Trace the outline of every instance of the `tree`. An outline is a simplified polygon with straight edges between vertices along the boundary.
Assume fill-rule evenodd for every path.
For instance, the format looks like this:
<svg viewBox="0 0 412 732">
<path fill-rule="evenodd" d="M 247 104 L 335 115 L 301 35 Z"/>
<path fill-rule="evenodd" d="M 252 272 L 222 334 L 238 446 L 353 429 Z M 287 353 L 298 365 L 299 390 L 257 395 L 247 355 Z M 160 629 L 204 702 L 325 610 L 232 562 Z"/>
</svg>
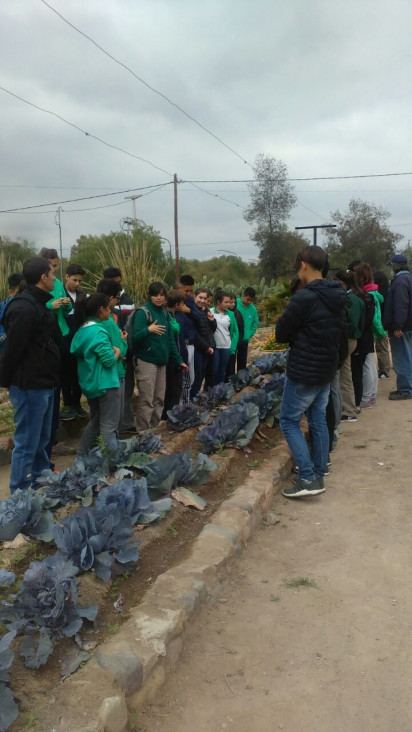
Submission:
<svg viewBox="0 0 412 732">
<path fill-rule="evenodd" d="M 330 214 L 332 221 L 337 224 L 337 229 L 327 230 L 326 237 L 327 243 L 326 248 L 330 257 L 332 268 L 346 268 L 351 261 L 358 259 L 368 262 L 374 270 L 385 266 L 396 252 L 397 243 L 403 238 L 400 234 L 391 232 L 386 222 L 390 216 L 390 212 L 382 207 L 357 199 L 351 199 L 347 210 L 344 214 L 338 210 Z"/>
<path fill-rule="evenodd" d="M 287 167 L 283 162 L 268 155 L 260 154 L 256 157 L 254 169 L 255 182 L 248 184 L 251 201 L 244 214 L 245 220 L 255 225 L 251 238 L 255 241 L 260 249 L 260 260 L 265 269 L 265 274 L 272 277 L 277 277 L 284 273 L 285 261 L 288 257 L 288 245 L 292 243 L 287 231 L 286 224 L 291 210 L 296 203 L 296 198 L 293 192 L 293 186 L 287 181 Z M 293 252 L 289 259 L 293 260 Z"/>
<path fill-rule="evenodd" d="M 256 264 L 243 261 L 240 257 L 234 255 L 214 256 L 208 260 L 186 259 L 181 258 L 180 263 L 180 272 L 183 274 L 190 274 L 194 277 L 195 282 L 199 282 L 204 276 L 209 280 L 213 280 L 217 282 L 232 283 L 237 286 L 242 283 L 253 285 L 259 283 L 259 268 Z"/>
<path fill-rule="evenodd" d="M 260 256 L 260 268 L 264 277 L 274 277 L 273 272 L 278 277 L 290 276 L 293 268 L 297 253 L 309 244 L 308 240 L 303 236 L 294 232 L 289 232 L 285 227 L 274 232 L 261 247 Z"/>
<path fill-rule="evenodd" d="M 7 279 L 10 274 L 22 271 L 24 261 L 37 255 L 34 244 L 30 243 L 26 240 L 12 241 L 8 236 L 0 236 L 0 300 L 8 295 L 8 284 Z"/>
</svg>

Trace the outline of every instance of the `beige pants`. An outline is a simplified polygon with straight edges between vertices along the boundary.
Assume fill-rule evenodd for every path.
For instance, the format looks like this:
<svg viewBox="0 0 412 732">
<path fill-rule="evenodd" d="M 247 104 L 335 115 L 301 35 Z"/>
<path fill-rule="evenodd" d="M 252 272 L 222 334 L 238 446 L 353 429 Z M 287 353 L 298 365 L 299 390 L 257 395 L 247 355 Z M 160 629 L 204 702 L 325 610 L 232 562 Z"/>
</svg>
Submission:
<svg viewBox="0 0 412 732">
<path fill-rule="evenodd" d="M 388 337 L 376 340 L 376 351 L 378 363 L 378 373 L 381 374 L 382 373 L 389 374 L 391 366 L 390 360 L 389 339 Z"/>
<path fill-rule="evenodd" d="M 138 434 L 157 427 L 161 419 L 163 408 L 166 385 L 166 366 L 153 364 L 139 359 L 137 363 L 136 372 L 136 376 L 138 388 L 138 394 L 136 406 L 136 429 Z"/>
<path fill-rule="evenodd" d="M 347 357 L 341 366 L 340 371 L 340 386 L 342 398 L 342 415 L 350 417 L 356 416 L 356 407 L 351 368 L 351 355 L 355 350 L 357 343 L 357 339 L 348 339 L 348 355 Z"/>
</svg>

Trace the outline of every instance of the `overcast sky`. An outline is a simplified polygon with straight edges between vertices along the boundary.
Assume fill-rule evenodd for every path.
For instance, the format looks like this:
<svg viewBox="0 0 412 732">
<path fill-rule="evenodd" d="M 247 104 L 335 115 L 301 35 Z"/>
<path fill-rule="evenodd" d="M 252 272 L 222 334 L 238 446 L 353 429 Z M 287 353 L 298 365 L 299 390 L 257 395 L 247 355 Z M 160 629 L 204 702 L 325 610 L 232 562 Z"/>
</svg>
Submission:
<svg viewBox="0 0 412 732">
<path fill-rule="evenodd" d="M 38 213 L 1 213 L 0 234 L 30 239 L 39 247 L 59 244 L 55 213 L 59 201 L 167 183 L 175 172 L 181 180 L 240 180 L 254 177 L 250 166 L 259 152 L 285 161 L 291 178 L 410 172 L 411 104 L 412 4 L 407 0 L 133 0 L 49 0 L 52 6 L 154 88 L 163 93 L 237 152 L 246 163 L 92 45 L 38 0 L 0 0 L 1 86 L 31 102 L 50 110 L 105 141 L 149 161 L 166 172 L 103 145 L 59 120 L 1 92 L 1 210 L 51 202 Z M 249 200 L 246 183 L 200 183 L 201 187 L 233 202 L 210 196 L 187 183 L 179 184 L 179 234 L 182 256 L 206 258 L 226 249 L 250 260 L 259 256 L 242 213 Z M 357 197 L 389 208 L 393 230 L 412 240 L 411 176 L 356 180 L 296 182 L 298 202 L 289 222 L 290 226 L 330 223 L 330 211 L 345 210 L 350 198 Z M 64 255 L 82 234 L 98 234 L 120 229 L 120 220 L 133 212 L 127 193 L 61 205 Z M 137 200 L 137 216 L 173 242 L 173 187 L 168 185 Z"/>
</svg>

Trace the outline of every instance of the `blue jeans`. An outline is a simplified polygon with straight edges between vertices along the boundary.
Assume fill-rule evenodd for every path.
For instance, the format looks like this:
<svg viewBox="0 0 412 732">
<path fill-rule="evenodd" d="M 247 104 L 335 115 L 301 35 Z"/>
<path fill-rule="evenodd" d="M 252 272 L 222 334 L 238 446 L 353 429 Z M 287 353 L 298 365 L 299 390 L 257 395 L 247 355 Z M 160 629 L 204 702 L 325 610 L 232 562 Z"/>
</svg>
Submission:
<svg viewBox="0 0 412 732">
<path fill-rule="evenodd" d="M 213 365 L 214 383 L 215 385 L 225 381 L 226 369 L 227 364 L 229 360 L 230 354 L 230 349 L 216 348 L 214 351 L 214 360 Z"/>
<path fill-rule="evenodd" d="M 10 492 L 13 493 L 17 489 L 28 489 L 39 475 L 50 466 L 46 448 L 50 440 L 54 399 L 54 388 L 44 388 L 22 389 L 12 385 L 9 392 L 10 401 L 14 410 L 15 433 L 14 438 L 14 447 L 12 455 L 10 481 Z"/>
<path fill-rule="evenodd" d="M 280 419 L 280 426 L 299 469 L 299 474 L 302 479 L 312 481 L 323 476 L 326 470 L 329 450 L 329 438 L 326 420 L 326 411 L 330 390 L 330 384 L 323 386 L 310 386 L 292 381 L 289 377 L 286 377 L 283 395 Z M 312 438 L 312 455 L 310 455 L 306 440 L 300 428 L 301 416 L 306 411 Z"/>
<path fill-rule="evenodd" d="M 400 338 L 390 335 L 390 342 L 392 354 L 393 366 L 397 375 L 397 390 L 402 393 L 412 395 L 412 331 L 405 331 Z"/>
</svg>

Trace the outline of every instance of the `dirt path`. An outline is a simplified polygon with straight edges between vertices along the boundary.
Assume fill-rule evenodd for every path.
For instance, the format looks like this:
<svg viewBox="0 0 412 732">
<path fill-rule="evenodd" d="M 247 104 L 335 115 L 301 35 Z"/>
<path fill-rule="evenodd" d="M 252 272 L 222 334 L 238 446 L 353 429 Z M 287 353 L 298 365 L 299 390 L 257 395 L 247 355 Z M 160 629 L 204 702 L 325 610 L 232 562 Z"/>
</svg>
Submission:
<svg viewBox="0 0 412 732">
<path fill-rule="evenodd" d="M 379 405 L 363 413 L 357 423 L 345 424 L 323 496 L 294 502 L 278 496 L 273 507 L 281 522 L 260 528 L 235 566 L 217 601 L 199 613 L 187 637 L 183 654 L 156 703 L 137 716 L 134 729 L 144 732 L 213 732 L 227 728 L 237 732 L 273 732 L 278 729 L 314 732 L 407 732 L 412 730 L 412 705 L 410 691 L 412 664 L 410 645 L 412 593 L 409 572 L 412 544 L 411 519 L 412 502 L 409 452 L 412 435 L 412 411 L 410 402 L 388 402 L 387 395 L 394 381 L 380 383 Z"/>
</svg>

